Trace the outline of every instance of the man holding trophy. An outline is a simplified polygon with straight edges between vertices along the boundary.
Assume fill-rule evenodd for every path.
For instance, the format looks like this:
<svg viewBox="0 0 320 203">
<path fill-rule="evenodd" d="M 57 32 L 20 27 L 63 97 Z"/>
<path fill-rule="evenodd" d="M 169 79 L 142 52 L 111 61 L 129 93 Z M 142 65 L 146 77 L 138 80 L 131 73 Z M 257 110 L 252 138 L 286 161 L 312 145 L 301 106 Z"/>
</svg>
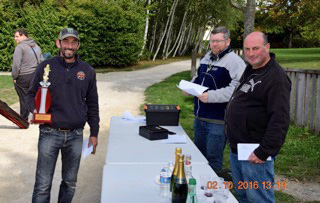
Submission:
<svg viewBox="0 0 320 203">
<path fill-rule="evenodd" d="M 34 113 L 33 123 L 39 123 L 40 135 L 38 145 L 38 155 L 36 177 L 34 189 L 32 198 L 32 202 L 50 202 L 50 192 L 56 163 L 59 152 L 61 149 L 62 161 L 62 179 L 60 187 L 58 202 L 71 202 L 75 192 L 78 171 L 80 163 L 83 139 L 83 129 L 86 122 L 88 122 L 90 129 L 90 134 L 89 145 L 93 145 L 93 154 L 95 154 L 98 142 L 97 138 L 99 130 L 99 115 L 98 96 L 96 82 L 96 75 L 94 69 L 88 64 L 80 59 L 76 53 L 80 46 L 80 39 L 77 31 L 72 28 L 63 28 L 60 33 L 55 45 L 61 50 L 58 55 L 41 63 L 37 68 L 33 82 L 28 94 L 28 102 L 29 110 Z"/>
</svg>

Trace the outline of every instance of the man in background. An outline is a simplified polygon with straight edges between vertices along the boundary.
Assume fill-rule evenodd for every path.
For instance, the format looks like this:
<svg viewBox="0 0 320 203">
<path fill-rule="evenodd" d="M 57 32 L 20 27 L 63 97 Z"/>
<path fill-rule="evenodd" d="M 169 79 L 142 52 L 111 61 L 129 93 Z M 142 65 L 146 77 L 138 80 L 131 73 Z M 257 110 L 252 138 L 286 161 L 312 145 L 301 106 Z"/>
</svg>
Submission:
<svg viewBox="0 0 320 203">
<path fill-rule="evenodd" d="M 20 107 L 20 114 L 23 119 L 28 120 L 29 111 L 27 106 L 26 95 L 27 97 L 27 92 L 29 88 L 37 65 L 43 61 L 41 48 L 38 46 L 32 38 L 28 38 L 27 32 L 23 29 L 17 29 L 14 33 L 14 38 L 17 44 L 14 53 L 13 58 L 12 73 L 12 77 L 15 87 L 15 89 L 19 97 Z"/>
</svg>

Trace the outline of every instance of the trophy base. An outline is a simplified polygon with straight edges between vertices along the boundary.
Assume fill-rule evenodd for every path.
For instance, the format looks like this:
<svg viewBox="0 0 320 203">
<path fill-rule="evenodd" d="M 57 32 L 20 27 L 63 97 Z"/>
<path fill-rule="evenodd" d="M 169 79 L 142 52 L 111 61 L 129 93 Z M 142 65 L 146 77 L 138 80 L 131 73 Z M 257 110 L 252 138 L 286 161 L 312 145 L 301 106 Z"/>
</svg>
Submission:
<svg viewBox="0 0 320 203">
<path fill-rule="evenodd" d="M 33 118 L 32 122 L 35 123 L 52 123 L 51 117 L 53 116 L 50 114 L 35 113 L 33 116 Z"/>
</svg>

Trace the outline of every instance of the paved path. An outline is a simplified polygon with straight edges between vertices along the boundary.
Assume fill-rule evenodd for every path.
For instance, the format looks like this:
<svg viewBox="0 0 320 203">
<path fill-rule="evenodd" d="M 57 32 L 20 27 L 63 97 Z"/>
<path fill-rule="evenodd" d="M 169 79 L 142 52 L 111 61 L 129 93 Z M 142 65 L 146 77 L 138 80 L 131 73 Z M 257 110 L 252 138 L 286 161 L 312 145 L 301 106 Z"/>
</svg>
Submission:
<svg viewBox="0 0 320 203">
<path fill-rule="evenodd" d="M 107 139 L 110 120 L 111 116 L 119 116 L 127 109 L 131 111 L 135 115 L 139 114 L 139 107 L 144 101 L 144 90 L 149 86 L 162 80 L 175 73 L 190 69 L 191 61 L 183 61 L 138 71 L 126 72 L 116 72 L 97 75 L 99 96 L 100 112 L 101 120 L 100 124 L 101 128 L 99 136 L 99 143 L 96 156 L 91 156 L 81 162 L 78 178 L 77 190 L 74 199 L 73 203 L 100 203 L 102 171 L 105 159 Z M 19 129 L 13 124 L 0 115 L 0 202 L 13 203 L 21 203 L 30 202 L 33 188 L 37 154 L 38 130 L 38 126 L 32 125 L 29 129 L 25 130 Z M 291 181 L 287 185 L 288 189 L 284 191 L 303 200 L 316 201 L 320 201 L 319 188 L 319 184 L 314 184 L 310 183 L 304 184 Z M 51 195 L 51 202 L 57 202 L 58 190 L 61 178 L 61 163 L 59 158 L 57 164 Z M 85 138 L 89 136 L 88 126 L 85 127 Z M 11 106 L 18 112 L 18 104 Z M 276 180 L 284 178 L 280 177 Z"/>
<path fill-rule="evenodd" d="M 99 100 L 101 121 L 100 124 L 101 128 L 99 136 L 99 143 L 96 155 L 81 161 L 81 164 L 78 176 L 78 181 L 76 193 L 73 202 L 78 203 L 96 203 L 100 202 L 102 170 L 105 159 L 107 139 L 110 120 L 111 116 L 121 115 L 126 109 L 130 110 L 133 114 L 139 114 L 139 107 L 144 101 L 144 92 L 145 88 L 166 78 L 175 73 L 190 69 L 191 65 L 191 61 L 183 61 L 142 70 L 129 72 L 116 72 L 97 75 L 99 96 Z M 30 202 L 33 190 L 37 155 L 38 130 L 38 126 L 32 125 L 29 129 L 25 130 L 18 129 L 13 123 L 0 116 L 0 202 L 13 203 L 21 203 Z M 58 190 L 61 178 L 61 162 L 59 157 L 58 159 L 51 194 L 51 202 L 57 202 Z M 88 126 L 85 127 L 85 138 L 89 136 Z M 11 106 L 18 112 L 18 104 Z"/>
</svg>

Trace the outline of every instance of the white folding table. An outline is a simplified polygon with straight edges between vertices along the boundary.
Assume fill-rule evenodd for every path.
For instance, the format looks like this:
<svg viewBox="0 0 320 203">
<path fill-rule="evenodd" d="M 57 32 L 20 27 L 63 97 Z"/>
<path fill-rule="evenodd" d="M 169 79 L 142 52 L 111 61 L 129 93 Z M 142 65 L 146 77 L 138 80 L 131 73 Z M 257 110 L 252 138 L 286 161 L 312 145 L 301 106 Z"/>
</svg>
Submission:
<svg viewBox="0 0 320 203">
<path fill-rule="evenodd" d="M 192 164 L 208 164 L 208 162 L 192 141 L 187 135 L 181 126 L 162 126 L 167 129 L 180 135 L 186 135 L 186 144 L 165 144 L 160 140 L 151 141 L 139 135 L 139 126 L 144 125 L 146 123 L 128 121 L 123 119 L 120 117 L 112 117 L 109 134 L 107 151 L 106 158 L 106 164 L 153 164 L 165 164 L 169 161 L 175 161 L 175 147 L 182 147 L 182 154 L 190 154 L 192 157 Z"/>
<path fill-rule="evenodd" d="M 169 202 L 169 200 L 166 200 L 160 197 L 160 186 L 156 183 L 155 178 L 159 175 L 160 171 L 163 166 L 162 164 L 108 164 L 104 166 L 103 173 L 102 189 L 101 198 L 101 203 L 156 203 Z M 216 175 L 209 165 L 193 165 L 192 172 L 193 176 L 197 181 L 197 197 L 200 203 L 205 201 L 209 202 L 213 202 L 213 197 L 209 198 L 205 197 L 202 190 L 200 188 L 200 174 L 204 173 L 211 174 L 213 178 Z M 229 192 L 227 203 L 234 203 L 238 202 L 233 195 Z"/>
</svg>

